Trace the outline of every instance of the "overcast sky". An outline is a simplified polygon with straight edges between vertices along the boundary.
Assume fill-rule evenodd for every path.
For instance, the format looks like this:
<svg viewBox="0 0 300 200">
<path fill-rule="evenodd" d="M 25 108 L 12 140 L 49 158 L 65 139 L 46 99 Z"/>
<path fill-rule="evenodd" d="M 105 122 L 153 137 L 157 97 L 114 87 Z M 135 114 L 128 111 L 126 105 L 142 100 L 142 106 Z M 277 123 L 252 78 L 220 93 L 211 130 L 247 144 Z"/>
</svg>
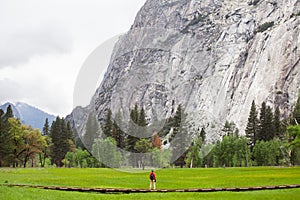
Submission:
<svg viewBox="0 0 300 200">
<path fill-rule="evenodd" d="M 85 60 L 94 49 L 112 37 L 128 31 L 134 20 L 135 16 L 146 0 L 53 0 L 49 1 L 33 0 L 0 0 L 0 103 L 21 101 L 32 105 L 52 114 L 63 116 L 67 115 L 72 111 L 73 103 L 73 94 L 76 78 L 81 67 Z"/>
</svg>

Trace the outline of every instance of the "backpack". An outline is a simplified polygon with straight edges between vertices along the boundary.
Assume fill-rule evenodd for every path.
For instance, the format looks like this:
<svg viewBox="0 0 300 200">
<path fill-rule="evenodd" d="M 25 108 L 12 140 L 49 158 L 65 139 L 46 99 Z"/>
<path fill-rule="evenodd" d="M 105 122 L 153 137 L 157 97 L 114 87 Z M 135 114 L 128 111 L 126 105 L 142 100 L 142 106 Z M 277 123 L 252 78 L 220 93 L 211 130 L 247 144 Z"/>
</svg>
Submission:
<svg viewBox="0 0 300 200">
<path fill-rule="evenodd" d="M 151 173 L 150 175 L 150 179 L 153 180 L 155 179 L 155 177 L 154 173 Z"/>
</svg>

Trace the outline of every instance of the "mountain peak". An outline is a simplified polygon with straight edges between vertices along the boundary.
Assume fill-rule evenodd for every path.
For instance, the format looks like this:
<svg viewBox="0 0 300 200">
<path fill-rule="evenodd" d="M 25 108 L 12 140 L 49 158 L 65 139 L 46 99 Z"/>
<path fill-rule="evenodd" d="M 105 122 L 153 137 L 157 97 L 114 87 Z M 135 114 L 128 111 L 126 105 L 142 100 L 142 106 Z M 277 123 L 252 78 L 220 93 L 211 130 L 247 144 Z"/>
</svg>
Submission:
<svg viewBox="0 0 300 200">
<path fill-rule="evenodd" d="M 47 113 L 36 107 L 35 107 L 23 102 L 17 102 L 15 103 L 7 102 L 0 106 L 0 109 L 5 111 L 9 105 L 11 105 L 13 112 L 13 113 L 15 117 L 20 119 L 23 124 L 30 125 L 34 128 L 37 128 L 41 130 L 43 129 L 43 126 L 45 122 L 46 118 L 48 118 L 50 124 L 55 120 L 55 116 Z"/>
</svg>

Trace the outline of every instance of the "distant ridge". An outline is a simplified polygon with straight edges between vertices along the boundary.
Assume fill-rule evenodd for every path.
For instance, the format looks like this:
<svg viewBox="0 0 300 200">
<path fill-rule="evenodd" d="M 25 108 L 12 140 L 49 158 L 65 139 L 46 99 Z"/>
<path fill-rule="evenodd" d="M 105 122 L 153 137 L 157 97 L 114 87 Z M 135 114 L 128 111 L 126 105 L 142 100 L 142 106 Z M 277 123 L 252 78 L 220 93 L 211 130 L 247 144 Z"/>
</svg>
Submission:
<svg viewBox="0 0 300 200">
<path fill-rule="evenodd" d="M 1 109 L 6 112 L 7 107 L 10 105 L 11 105 L 13 112 L 13 113 L 15 117 L 20 119 L 23 124 L 30 125 L 34 128 L 38 128 L 42 131 L 46 118 L 48 118 L 50 126 L 53 120 L 54 121 L 55 120 L 55 116 L 47 113 L 41 110 L 40 109 L 22 102 L 18 102 L 14 104 L 9 102 L 6 103 L 0 106 L 0 110 Z"/>
</svg>

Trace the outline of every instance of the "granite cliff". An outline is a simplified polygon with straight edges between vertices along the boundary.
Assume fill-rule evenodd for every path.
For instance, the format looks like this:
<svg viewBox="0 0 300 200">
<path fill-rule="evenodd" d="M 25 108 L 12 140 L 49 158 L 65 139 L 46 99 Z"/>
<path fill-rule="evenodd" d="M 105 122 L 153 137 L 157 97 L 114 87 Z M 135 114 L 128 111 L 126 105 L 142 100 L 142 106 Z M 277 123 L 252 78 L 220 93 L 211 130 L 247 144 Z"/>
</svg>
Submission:
<svg viewBox="0 0 300 200">
<path fill-rule="evenodd" d="M 129 119 L 129 111 L 136 103 L 145 108 L 149 123 L 166 118 L 173 115 L 180 103 L 188 117 L 190 131 L 196 132 L 202 127 L 208 128 L 208 140 L 212 141 L 220 138 L 218 129 L 223 125 L 226 120 L 235 122 L 241 133 L 244 132 L 252 100 L 259 104 L 265 100 L 271 107 L 279 106 L 283 116 L 289 114 L 293 107 L 296 100 L 300 86 L 300 0 L 286 0 L 282 1 L 272 0 L 200 0 L 148 0 L 138 13 L 134 22 L 128 33 L 122 36 L 116 44 L 106 73 L 89 106 L 85 109 L 77 108 L 69 118 L 82 134 L 88 110 L 93 111 L 97 114 L 99 122 L 104 118 L 106 108 L 111 108 L 114 113 L 121 111 L 125 120 Z"/>
</svg>

